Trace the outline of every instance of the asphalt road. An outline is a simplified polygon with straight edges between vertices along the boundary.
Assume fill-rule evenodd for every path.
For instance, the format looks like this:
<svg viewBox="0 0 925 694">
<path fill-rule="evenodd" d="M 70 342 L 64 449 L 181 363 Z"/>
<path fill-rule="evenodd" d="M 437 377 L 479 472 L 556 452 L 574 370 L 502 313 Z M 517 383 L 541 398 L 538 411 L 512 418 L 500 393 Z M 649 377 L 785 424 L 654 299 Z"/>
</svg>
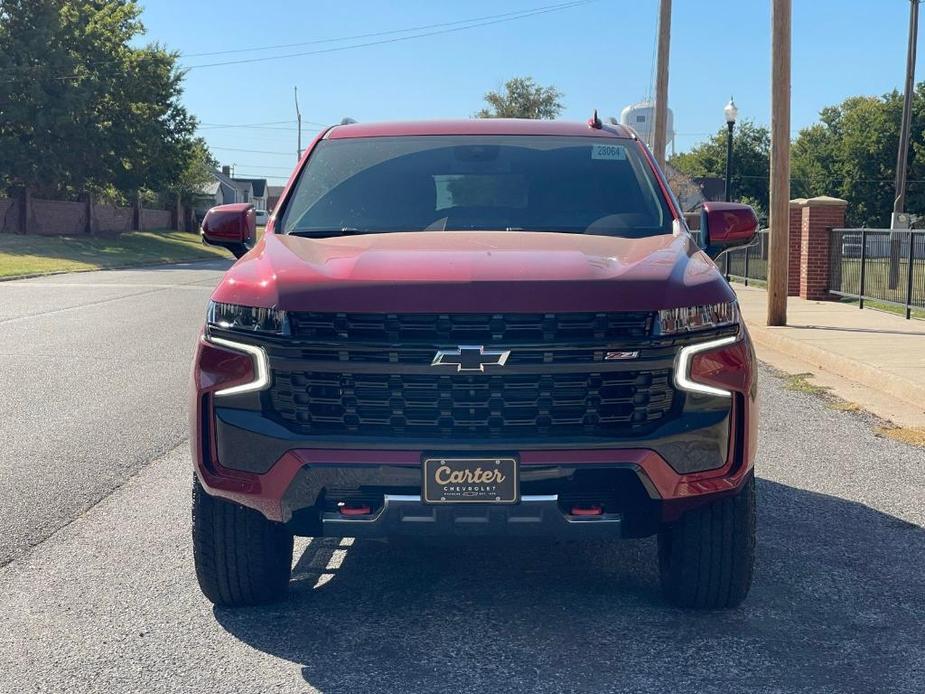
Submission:
<svg viewBox="0 0 925 694">
<path fill-rule="evenodd" d="M 3 406 L 19 401 L 27 412 L 10 435 L 31 466 L 57 487 L 40 491 L 3 451 L 1 493 L 7 542 L 21 548 L 17 532 L 41 539 L 52 527 L 32 518 L 44 515 L 42 504 L 53 504 L 62 523 L 73 513 L 80 516 L 0 569 L 0 692 L 380 692 L 384 691 L 797 692 L 925 692 L 925 451 L 873 435 L 874 422 L 863 414 L 834 411 L 814 396 L 788 391 L 765 369 L 759 469 L 759 541 L 755 585 L 742 609 L 695 613 L 666 606 L 659 597 L 652 540 L 580 545 L 510 544 L 415 547 L 325 539 L 298 543 L 292 599 L 281 606 L 240 610 L 214 609 L 199 595 L 190 561 L 189 516 L 190 461 L 184 444 L 158 455 L 183 436 L 186 370 L 206 291 L 173 289 L 66 312 L 72 330 L 56 333 L 54 314 L 19 321 L 18 377 L 4 373 Z M 60 438 L 53 457 L 28 452 L 57 429 L 42 418 L 57 418 L 77 439 Z M 84 372 L 101 375 L 114 367 L 122 372 L 104 388 L 83 390 Z M 55 387 L 69 364 L 71 386 L 46 406 L 32 402 Z M 108 364 L 110 356 L 141 361 L 144 378 Z M 161 415 L 124 434 L 142 406 Z M 33 309 L 55 311 L 53 298 L 35 297 Z M 81 359 L 67 360 L 60 352 L 72 340 Z M 46 357 L 30 368 L 26 344 Z M 0 323 L 4 353 L 9 350 L 8 323 Z M 197 281 L 179 269 L 170 283 Z M 106 497 L 106 492 L 132 471 L 138 473 Z M 77 290 L 65 289 L 60 301 L 76 300 Z M 197 287 L 215 280 L 202 269 Z M 153 349 L 137 346 L 142 335 L 151 338 Z"/>
<path fill-rule="evenodd" d="M 203 321 L 208 296 L 230 262 L 221 260 L 133 270 L 68 274 L 0 284 L 0 529 L 0 567 L 98 502 L 148 462 L 172 449 L 188 436 L 186 395 L 195 340 Z"/>
</svg>

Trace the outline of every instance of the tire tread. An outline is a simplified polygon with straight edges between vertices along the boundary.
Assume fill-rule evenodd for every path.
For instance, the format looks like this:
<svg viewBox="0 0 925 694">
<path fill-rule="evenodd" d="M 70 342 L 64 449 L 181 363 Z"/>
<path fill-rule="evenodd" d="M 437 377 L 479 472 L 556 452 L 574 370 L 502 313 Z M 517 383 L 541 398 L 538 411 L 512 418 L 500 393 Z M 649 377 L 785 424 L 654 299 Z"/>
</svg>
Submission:
<svg viewBox="0 0 925 694">
<path fill-rule="evenodd" d="M 751 475 L 738 494 L 718 500 L 684 514 L 679 520 L 663 529 L 658 537 L 660 573 L 664 595 L 678 606 L 710 609 L 734 607 L 744 601 L 752 581 L 755 545 L 755 480 Z"/>
<path fill-rule="evenodd" d="M 193 520 L 192 527 L 194 560 L 198 582 L 205 596 L 216 605 L 231 606 L 255 605 L 278 601 L 286 597 L 291 570 L 293 537 L 282 525 L 268 520 L 259 512 L 205 493 L 197 478 L 193 480 Z"/>
</svg>

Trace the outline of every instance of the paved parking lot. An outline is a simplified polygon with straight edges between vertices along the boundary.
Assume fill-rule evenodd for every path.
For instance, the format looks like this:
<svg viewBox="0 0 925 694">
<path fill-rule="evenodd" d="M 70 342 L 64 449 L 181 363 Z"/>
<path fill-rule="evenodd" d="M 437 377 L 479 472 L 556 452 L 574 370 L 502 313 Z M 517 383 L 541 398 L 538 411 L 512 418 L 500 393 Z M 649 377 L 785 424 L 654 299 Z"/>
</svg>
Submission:
<svg viewBox="0 0 925 694">
<path fill-rule="evenodd" d="M 787 391 L 773 374 L 764 369 L 759 486 L 759 539 L 755 586 L 743 608 L 726 612 L 688 612 L 666 606 L 658 595 L 653 541 L 588 544 L 473 544 L 414 547 L 333 538 L 298 543 L 292 599 L 280 606 L 239 610 L 213 609 L 198 593 L 191 564 L 189 532 L 190 463 L 182 435 L 190 344 L 171 341 L 195 337 L 207 291 L 164 289 L 134 308 L 153 317 L 107 339 L 100 334 L 107 314 L 130 321 L 136 297 L 71 311 L 67 329 L 55 334 L 54 299 L 43 305 L 47 321 L 19 340 L 41 340 L 35 365 L 4 329 L 2 351 L 13 349 L 17 372 L 4 376 L 4 406 L 20 398 L 35 426 L 53 411 L 66 427 L 58 446 L 70 455 L 32 454 L 29 422 L 10 424 L 10 410 L 3 412 L 4 438 L 19 448 L 0 456 L 4 540 L 16 555 L 0 572 L 0 692 L 606 691 L 925 692 L 925 451 L 873 435 L 873 422 L 862 414 L 834 411 L 813 395 Z M 87 391 L 110 359 L 129 355 L 148 376 Z M 123 432 L 136 413 L 123 395 L 133 391 L 156 398 L 148 426 Z M 71 364 L 71 389 L 46 412 L 36 400 L 61 378 L 55 364 Z M 55 359 L 65 344 L 91 345 L 105 339 L 95 358 Z M 43 520 L 46 503 L 58 510 L 57 527 Z M 137 339 L 144 323 L 170 327 L 145 332 L 151 342 Z M 30 469 L 16 468 L 15 457 L 25 455 Z M 73 300 L 73 290 L 63 289 L 60 301 Z M 11 293 L 0 283 L 0 298 Z"/>
</svg>

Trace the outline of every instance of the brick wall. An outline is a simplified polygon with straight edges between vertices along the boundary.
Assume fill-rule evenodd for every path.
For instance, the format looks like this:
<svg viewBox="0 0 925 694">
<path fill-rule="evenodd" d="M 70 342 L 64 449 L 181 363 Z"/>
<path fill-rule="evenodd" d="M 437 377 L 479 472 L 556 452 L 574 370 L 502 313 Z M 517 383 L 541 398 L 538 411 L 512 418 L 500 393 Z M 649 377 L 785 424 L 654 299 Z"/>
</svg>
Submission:
<svg viewBox="0 0 925 694">
<path fill-rule="evenodd" d="M 101 233 L 120 233 L 132 230 L 133 222 L 133 208 L 116 207 L 104 205 L 97 205 L 94 209 L 94 214 L 96 222 L 96 230 Z"/>
<path fill-rule="evenodd" d="M 172 227 L 172 213 L 168 210 L 160 210 L 142 209 L 142 221 L 141 226 L 143 230 L 157 230 L 168 229 Z"/>
<path fill-rule="evenodd" d="M 32 199 L 33 216 L 30 225 L 29 233 L 48 235 L 77 235 L 86 233 L 87 219 L 86 215 L 87 209 L 86 203 L 65 201 Z"/>
<path fill-rule="evenodd" d="M 788 296 L 800 296 L 800 279 L 801 273 L 800 269 L 802 242 L 802 222 L 803 208 L 806 203 L 806 198 L 799 198 L 790 201 L 789 220 L 789 232 L 788 236 L 789 250 L 788 277 Z"/>
<path fill-rule="evenodd" d="M 118 207 L 88 203 L 86 200 L 78 202 L 30 198 L 29 206 L 30 210 L 26 233 L 44 235 L 83 235 L 90 229 L 91 233 L 120 233 L 134 230 L 134 209 L 130 207 Z M 0 198 L 0 233 L 20 233 L 21 200 L 17 198 Z M 174 218 L 177 214 L 183 220 L 183 211 L 143 209 L 141 213 L 141 228 L 147 230 L 173 229 L 176 225 Z M 88 225 L 88 208 L 92 209 L 92 219 Z"/>
</svg>

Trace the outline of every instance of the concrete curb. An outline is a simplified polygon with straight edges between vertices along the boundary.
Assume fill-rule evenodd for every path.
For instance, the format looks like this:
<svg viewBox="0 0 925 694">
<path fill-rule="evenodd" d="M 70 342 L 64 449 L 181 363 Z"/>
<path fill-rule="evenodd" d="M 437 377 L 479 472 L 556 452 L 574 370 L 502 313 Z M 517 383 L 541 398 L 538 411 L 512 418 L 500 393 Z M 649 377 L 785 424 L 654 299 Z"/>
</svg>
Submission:
<svg viewBox="0 0 925 694">
<path fill-rule="evenodd" d="M 915 407 L 920 407 L 925 400 L 925 387 L 918 385 L 859 361 L 834 353 L 822 348 L 789 338 L 779 333 L 772 327 L 749 325 L 749 331 L 756 345 L 767 347 L 828 372 L 832 373 L 903 401 Z"/>
<path fill-rule="evenodd" d="M 231 260 L 231 258 L 224 258 L 220 255 L 213 258 L 203 258 L 187 260 L 182 260 L 162 261 L 90 268 L 85 268 L 35 273 L 11 276 L 0 277 L 0 282 L 6 282 L 67 274 L 71 274 L 117 270 L 134 269 L 146 267 L 153 267 L 171 265 L 179 265 L 194 264 L 212 262 L 219 260 Z"/>
</svg>

